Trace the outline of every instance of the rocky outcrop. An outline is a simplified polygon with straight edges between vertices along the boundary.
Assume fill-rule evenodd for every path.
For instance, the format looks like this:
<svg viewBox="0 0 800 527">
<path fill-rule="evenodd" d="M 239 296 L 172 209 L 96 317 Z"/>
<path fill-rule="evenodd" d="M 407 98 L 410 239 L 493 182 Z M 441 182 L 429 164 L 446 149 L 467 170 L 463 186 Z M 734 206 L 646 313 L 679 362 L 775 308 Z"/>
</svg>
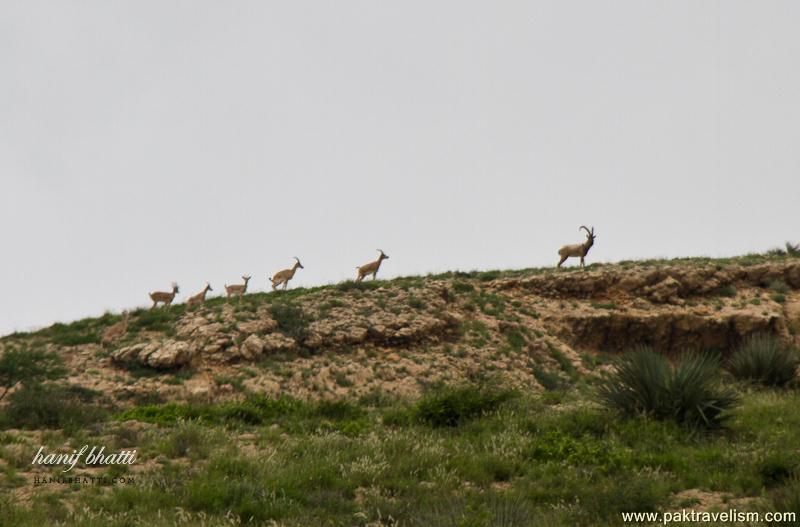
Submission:
<svg viewBox="0 0 800 527">
<path fill-rule="evenodd" d="M 627 311 L 623 312 L 595 312 L 583 315 L 568 315 L 564 317 L 559 337 L 576 347 L 607 352 L 621 352 L 640 345 L 646 345 L 667 353 L 674 353 L 691 350 L 713 350 L 726 351 L 735 348 L 747 336 L 758 333 L 782 333 L 782 319 L 776 315 L 757 312 L 739 312 L 711 315 L 686 309 L 673 309 L 668 311 L 648 312 Z"/>
<path fill-rule="evenodd" d="M 504 290 L 522 288 L 530 293 L 552 298 L 601 298 L 613 295 L 625 295 L 629 297 L 648 297 L 659 284 L 668 285 L 670 290 L 674 290 L 681 299 L 712 294 L 724 286 L 763 287 L 780 280 L 795 289 L 800 289 L 800 260 L 776 263 L 765 263 L 751 266 L 737 265 L 723 266 L 714 264 L 705 266 L 694 264 L 623 268 L 617 267 L 584 272 L 579 271 L 543 274 L 524 279 L 498 279 L 490 284 L 494 289 Z"/>
<path fill-rule="evenodd" d="M 455 287 L 454 279 L 421 279 L 413 284 L 357 289 L 332 288 L 290 301 L 271 296 L 270 301 L 243 309 L 236 305 L 225 305 L 212 310 L 201 309 L 183 315 L 176 323 L 174 339 L 143 342 L 117 350 L 111 355 L 115 363 L 134 362 L 151 368 L 170 369 L 189 363 L 225 364 L 260 361 L 272 355 L 308 350 L 315 353 L 381 350 L 389 357 L 401 350 L 421 350 L 453 343 L 485 347 L 489 350 L 521 349 L 521 334 L 529 351 L 545 345 L 530 335 L 550 335 L 572 350 L 614 352 L 645 344 L 669 354 L 691 349 L 730 350 L 750 334 L 768 332 L 792 340 L 800 330 L 798 295 L 792 290 L 800 288 L 800 261 L 788 260 L 755 265 L 701 265 L 696 262 L 665 265 L 614 265 L 591 271 L 545 272 L 533 276 L 474 281 L 469 288 Z M 484 334 L 462 339 L 476 323 L 484 328 Z M 777 288 L 786 293 L 780 301 L 772 299 Z"/>
<path fill-rule="evenodd" d="M 185 341 L 165 340 L 158 342 L 144 342 L 121 348 L 112 353 L 111 360 L 119 364 L 125 364 L 136 363 L 156 369 L 173 369 L 188 364 L 196 354 L 196 350 Z"/>
</svg>

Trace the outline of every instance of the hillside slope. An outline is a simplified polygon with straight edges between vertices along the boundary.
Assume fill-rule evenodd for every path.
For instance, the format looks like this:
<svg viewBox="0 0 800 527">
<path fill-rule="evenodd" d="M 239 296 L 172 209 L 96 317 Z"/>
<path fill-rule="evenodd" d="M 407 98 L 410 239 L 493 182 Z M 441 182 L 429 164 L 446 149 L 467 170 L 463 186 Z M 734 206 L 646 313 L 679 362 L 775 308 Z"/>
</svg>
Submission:
<svg viewBox="0 0 800 527">
<path fill-rule="evenodd" d="M 101 391 L 122 405 L 145 401 L 227 399 L 245 391 L 310 398 L 361 396 L 376 392 L 413 396 L 432 383 L 498 375 L 515 385 L 534 391 L 575 380 L 612 354 L 643 343 L 667 354 L 690 349 L 714 349 L 726 352 L 750 334 L 768 332 L 800 345 L 800 258 L 761 255 L 722 260 L 692 259 L 595 265 L 585 271 L 541 269 L 443 274 L 355 284 L 351 282 L 311 289 L 248 295 L 241 303 L 212 299 L 204 306 L 188 312 L 184 305 L 134 312 L 123 336 L 106 346 L 100 343 L 106 329 L 120 320 L 119 314 L 3 337 L 0 348 L 42 348 L 59 353 L 69 370 L 68 382 Z"/>
</svg>

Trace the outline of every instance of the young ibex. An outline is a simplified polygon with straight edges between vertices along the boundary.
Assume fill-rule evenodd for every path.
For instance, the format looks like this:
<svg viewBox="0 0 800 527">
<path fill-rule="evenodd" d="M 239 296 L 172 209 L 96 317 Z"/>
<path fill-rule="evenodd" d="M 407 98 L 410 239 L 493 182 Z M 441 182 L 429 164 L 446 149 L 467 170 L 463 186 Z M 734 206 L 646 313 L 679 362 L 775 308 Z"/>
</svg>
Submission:
<svg viewBox="0 0 800 527">
<path fill-rule="evenodd" d="M 246 292 L 248 283 L 252 276 L 241 276 L 245 283 L 242 285 L 224 285 L 226 292 L 228 302 L 232 295 L 238 296 L 240 302 L 242 297 Z"/>
<path fill-rule="evenodd" d="M 164 292 L 155 292 L 148 294 L 153 302 L 151 309 L 155 308 L 159 302 L 164 304 L 164 307 L 169 307 L 174 299 L 176 295 L 179 291 L 178 285 L 173 282 L 172 287 L 172 293 Z"/>
<path fill-rule="evenodd" d="M 585 269 L 585 264 L 584 259 L 587 254 L 594 243 L 596 236 L 594 233 L 594 227 L 591 228 L 591 232 L 586 226 L 581 226 L 578 230 L 584 229 L 587 233 L 587 238 L 585 242 L 581 244 L 566 245 L 559 249 L 559 254 L 561 258 L 557 266 L 560 268 L 564 261 L 565 261 L 570 257 L 580 257 L 580 266 Z"/>
<path fill-rule="evenodd" d="M 380 254 L 377 260 L 369 263 L 362 266 L 357 267 L 358 275 L 356 279 L 356 283 L 362 281 L 364 277 L 371 274 L 374 280 L 381 264 L 384 259 L 389 259 L 389 255 L 384 254 L 383 250 L 377 249 L 380 253 Z"/>
<path fill-rule="evenodd" d="M 298 268 L 304 268 L 297 257 L 293 257 L 296 261 L 292 268 L 279 271 L 270 279 L 272 283 L 272 289 L 274 290 L 282 284 L 284 291 L 287 287 L 288 283 L 293 277 L 295 273 Z"/>
<path fill-rule="evenodd" d="M 196 304 L 201 304 L 205 303 L 207 293 L 214 290 L 213 289 L 208 282 L 204 289 L 196 295 L 192 296 L 188 299 L 186 303 L 187 307 L 191 307 Z"/>
<path fill-rule="evenodd" d="M 130 313 L 126 311 L 123 315 L 123 319 L 108 327 L 103 333 L 101 341 L 103 346 L 110 346 L 115 341 L 124 336 L 127 330 L 130 317 Z"/>
</svg>

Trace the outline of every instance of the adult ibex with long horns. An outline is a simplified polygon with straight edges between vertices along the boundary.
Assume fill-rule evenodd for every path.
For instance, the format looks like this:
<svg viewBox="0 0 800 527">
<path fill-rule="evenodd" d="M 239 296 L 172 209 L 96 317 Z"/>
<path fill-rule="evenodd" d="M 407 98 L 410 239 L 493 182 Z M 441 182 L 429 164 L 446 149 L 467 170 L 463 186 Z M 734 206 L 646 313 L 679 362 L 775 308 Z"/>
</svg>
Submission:
<svg viewBox="0 0 800 527">
<path fill-rule="evenodd" d="M 556 266 L 560 268 L 563 263 L 570 257 L 580 257 L 580 266 L 585 269 L 585 263 L 584 259 L 594 243 L 596 237 L 593 226 L 590 231 L 586 226 L 580 226 L 579 231 L 582 229 L 587 232 L 587 238 L 584 243 L 580 244 L 565 245 L 559 249 L 560 260 Z"/>
</svg>

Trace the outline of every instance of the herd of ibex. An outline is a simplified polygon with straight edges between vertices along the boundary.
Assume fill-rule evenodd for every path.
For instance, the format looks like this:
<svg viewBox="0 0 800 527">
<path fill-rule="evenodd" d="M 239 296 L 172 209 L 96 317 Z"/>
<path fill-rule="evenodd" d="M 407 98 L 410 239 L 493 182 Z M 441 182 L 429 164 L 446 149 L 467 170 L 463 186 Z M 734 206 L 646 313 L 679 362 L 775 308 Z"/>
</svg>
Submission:
<svg viewBox="0 0 800 527">
<path fill-rule="evenodd" d="M 560 260 L 557 265 L 558 269 L 570 257 L 580 257 L 580 267 L 585 268 L 585 257 L 593 245 L 596 237 L 593 226 L 590 231 L 586 226 L 581 226 L 579 230 L 584 229 L 587 234 L 587 239 L 581 244 L 565 245 L 558 250 Z M 291 268 L 281 270 L 275 273 L 270 280 L 275 291 L 280 285 L 284 291 L 298 269 L 304 268 L 299 259 L 294 257 L 295 262 Z M 379 254 L 377 260 L 356 267 L 357 271 L 356 282 L 360 282 L 366 277 L 370 275 L 375 279 L 382 262 L 390 257 L 378 248 Z M 172 283 L 172 292 L 155 292 L 148 294 L 153 303 L 151 309 L 156 307 L 160 303 L 166 307 L 170 306 L 179 291 L 178 284 Z M 246 294 L 249 281 L 252 276 L 242 276 L 244 284 L 225 285 L 226 298 L 228 302 L 232 296 L 237 297 L 241 302 L 242 296 Z M 187 299 L 187 308 L 205 302 L 207 293 L 213 290 L 210 284 L 206 283 L 205 289 Z"/>
</svg>

